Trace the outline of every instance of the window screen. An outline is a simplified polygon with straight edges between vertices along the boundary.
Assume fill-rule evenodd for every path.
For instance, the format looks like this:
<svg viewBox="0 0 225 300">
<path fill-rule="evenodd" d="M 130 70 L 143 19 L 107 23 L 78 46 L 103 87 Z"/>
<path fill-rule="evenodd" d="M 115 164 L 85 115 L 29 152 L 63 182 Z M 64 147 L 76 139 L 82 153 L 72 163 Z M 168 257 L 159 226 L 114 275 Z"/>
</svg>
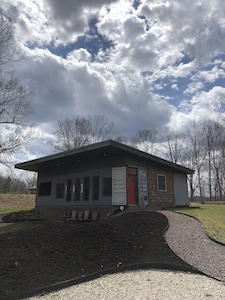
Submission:
<svg viewBox="0 0 225 300">
<path fill-rule="evenodd" d="M 92 200 L 95 201 L 99 200 L 99 176 L 93 176 L 92 187 Z"/>
<path fill-rule="evenodd" d="M 83 199 L 84 201 L 88 201 L 89 200 L 90 184 L 90 178 L 88 177 L 84 177 L 84 192 L 83 190 L 84 194 Z"/>
<path fill-rule="evenodd" d="M 38 195 L 41 196 L 50 196 L 51 194 L 51 182 L 43 182 L 45 183 L 41 183 L 39 184 L 39 188 Z"/>
<path fill-rule="evenodd" d="M 61 199 L 64 198 L 64 183 L 57 183 L 56 186 L 56 197 L 57 199 Z"/>
<path fill-rule="evenodd" d="M 80 201 L 81 186 L 81 180 L 80 178 L 76 178 L 75 181 L 75 188 L 74 201 Z"/>
<path fill-rule="evenodd" d="M 112 177 L 106 177 L 108 178 L 103 178 L 102 181 L 102 195 L 105 196 L 112 196 Z"/>
</svg>

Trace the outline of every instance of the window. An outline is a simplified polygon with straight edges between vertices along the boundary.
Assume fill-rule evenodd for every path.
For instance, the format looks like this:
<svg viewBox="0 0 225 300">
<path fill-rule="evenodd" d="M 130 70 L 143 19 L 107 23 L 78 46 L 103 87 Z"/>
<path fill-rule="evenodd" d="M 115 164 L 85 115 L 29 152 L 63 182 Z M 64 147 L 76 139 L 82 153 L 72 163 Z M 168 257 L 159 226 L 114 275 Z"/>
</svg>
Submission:
<svg viewBox="0 0 225 300">
<path fill-rule="evenodd" d="M 98 201 L 99 199 L 99 176 L 93 176 L 92 187 L 92 200 L 94 201 Z"/>
<path fill-rule="evenodd" d="M 83 192 L 84 192 L 83 196 L 83 200 L 86 201 L 90 200 L 89 199 L 90 182 L 90 178 L 88 177 L 84 177 L 84 184 L 83 188 L 84 188 Z"/>
<path fill-rule="evenodd" d="M 51 194 L 51 182 L 43 182 L 45 183 L 41 183 L 39 184 L 39 188 L 38 195 L 41 196 L 50 196 Z"/>
<path fill-rule="evenodd" d="M 66 201 L 70 202 L 72 197 L 72 179 L 68 179 L 67 182 L 67 190 L 66 197 Z"/>
<path fill-rule="evenodd" d="M 81 180 L 80 178 L 76 178 L 75 181 L 75 190 L 74 201 L 80 201 L 81 186 Z"/>
<path fill-rule="evenodd" d="M 164 175 L 157 175 L 158 190 L 159 191 L 166 191 L 166 176 Z"/>
<path fill-rule="evenodd" d="M 61 199 L 64 198 L 64 183 L 59 183 L 57 184 L 56 185 L 56 197 L 57 199 Z"/>
<path fill-rule="evenodd" d="M 102 181 L 102 195 L 105 196 L 112 196 L 112 177 L 106 177 L 108 178 L 103 178 Z"/>
</svg>

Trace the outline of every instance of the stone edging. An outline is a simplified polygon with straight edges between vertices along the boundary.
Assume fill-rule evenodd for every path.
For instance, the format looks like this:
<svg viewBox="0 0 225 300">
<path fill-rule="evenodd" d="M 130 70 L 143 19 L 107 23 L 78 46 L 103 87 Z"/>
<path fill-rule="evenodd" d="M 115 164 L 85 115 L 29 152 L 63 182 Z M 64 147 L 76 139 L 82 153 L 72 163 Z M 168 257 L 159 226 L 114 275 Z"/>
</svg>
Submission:
<svg viewBox="0 0 225 300">
<path fill-rule="evenodd" d="M 105 275 L 109 275 L 117 273 L 122 273 L 127 271 L 142 270 L 152 269 L 169 270 L 185 272 L 189 272 L 195 274 L 206 275 L 200 271 L 199 271 L 192 267 L 186 267 L 179 265 L 163 263 L 155 262 L 157 263 L 144 263 L 124 265 L 103 270 L 93 273 L 79 277 L 68 280 L 47 286 L 34 290 L 27 291 L 19 294 L 15 294 L 7 297 L 4 296 L 4 300 L 18 300 L 35 296 L 39 294 L 43 294 L 48 293 L 69 287 L 75 285 L 97 279 Z"/>
</svg>

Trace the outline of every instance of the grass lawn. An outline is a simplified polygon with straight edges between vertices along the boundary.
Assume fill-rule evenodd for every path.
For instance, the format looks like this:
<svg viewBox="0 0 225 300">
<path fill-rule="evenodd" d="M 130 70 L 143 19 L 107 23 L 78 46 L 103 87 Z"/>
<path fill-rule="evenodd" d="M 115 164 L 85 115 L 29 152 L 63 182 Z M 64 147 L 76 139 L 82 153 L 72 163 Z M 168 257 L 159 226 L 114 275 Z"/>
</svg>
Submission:
<svg viewBox="0 0 225 300">
<path fill-rule="evenodd" d="M 0 234 L 2 234 L 10 232 L 16 231 L 27 228 L 29 226 L 34 226 L 33 224 L 21 223 L 0 223 Z M 1 208 L 0 209 L 0 214 L 5 214 L 9 213 L 14 212 L 25 210 L 29 210 L 32 208 L 28 207 L 13 207 L 11 208 L 5 207 Z"/>
<path fill-rule="evenodd" d="M 29 210 L 32 208 L 28 207 L 0 207 L 0 214 L 4 214 L 20 211 L 25 210 Z"/>
<path fill-rule="evenodd" d="M 29 210 L 35 207 L 35 195 L 29 194 L 0 194 L 0 214 L 4 214 L 25 210 Z M 0 223 L 0 234 L 16 231 L 27 228 L 29 226 L 34 226 L 33 224 L 21 223 Z"/>
<path fill-rule="evenodd" d="M 197 218 L 203 225 L 208 235 L 214 239 L 220 242 L 225 243 L 225 203 L 218 204 L 212 203 L 214 204 L 208 203 L 206 204 L 192 203 L 190 208 L 177 208 L 173 210 L 175 211 L 189 215 Z"/>
</svg>

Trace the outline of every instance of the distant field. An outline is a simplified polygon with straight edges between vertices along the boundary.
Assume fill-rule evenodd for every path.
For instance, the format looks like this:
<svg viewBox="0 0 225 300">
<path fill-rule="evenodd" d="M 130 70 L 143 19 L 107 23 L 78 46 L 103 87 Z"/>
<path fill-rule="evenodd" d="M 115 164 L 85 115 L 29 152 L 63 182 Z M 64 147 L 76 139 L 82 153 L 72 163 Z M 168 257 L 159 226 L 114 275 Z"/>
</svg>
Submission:
<svg viewBox="0 0 225 300">
<path fill-rule="evenodd" d="M 21 209 L 26 208 L 30 209 L 35 207 L 35 195 L 29 194 L 0 194 L 0 208 L 19 208 Z M 11 209 L 10 211 L 12 211 Z"/>
<path fill-rule="evenodd" d="M 4 214 L 23 210 L 29 210 L 35 207 L 35 195 L 27 194 L 0 194 L 0 214 Z M 0 223 L 0 234 L 16 231 L 27 228 L 28 224 L 22 223 Z M 35 225 L 30 225 L 29 223 L 29 227 Z"/>
<path fill-rule="evenodd" d="M 190 208 L 186 208 L 174 209 L 174 211 L 175 211 L 189 215 L 197 218 L 203 225 L 208 235 L 214 239 L 219 241 L 223 243 L 225 243 L 225 204 L 224 202 L 214 203 L 216 202 L 212 203 L 208 203 L 204 204 L 196 203 L 192 203 Z"/>
</svg>

